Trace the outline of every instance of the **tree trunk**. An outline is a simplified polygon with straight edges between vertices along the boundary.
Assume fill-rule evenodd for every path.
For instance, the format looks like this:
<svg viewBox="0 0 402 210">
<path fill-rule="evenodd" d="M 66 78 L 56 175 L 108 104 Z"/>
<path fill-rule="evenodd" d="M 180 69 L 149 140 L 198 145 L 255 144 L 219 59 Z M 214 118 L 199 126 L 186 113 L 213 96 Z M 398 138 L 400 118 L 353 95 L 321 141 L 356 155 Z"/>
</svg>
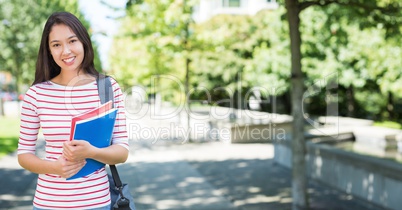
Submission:
<svg viewBox="0 0 402 210">
<path fill-rule="evenodd" d="M 292 111 L 293 120 L 292 143 L 292 195 L 293 201 L 292 210 L 308 209 L 308 205 L 307 192 L 306 188 L 307 182 L 305 158 L 306 150 L 304 134 L 304 122 L 302 110 L 302 98 L 304 87 L 303 74 L 301 68 L 301 35 L 299 30 L 300 20 L 299 16 L 300 12 L 299 4 L 299 0 L 286 0 L 287 16 L 289 24 L 289 28 L 291 45 L 291 89 Z"/>
<path fill-rule="evenodd" d="M 347 98 L 347 116 L 350 117 L 354 117 L 355 115 L 355 108 L 354 91 L 353 86 L 350 85 L 347 90 L 346 96 Z"/>
<path fill-rule="evenodd" d="M 3 100 L 4 99 L 0 98 L 0 117 L 4 116 L 4 111 L 3 106 L 4 102 L 3 104 Z"/>
<path fill-rule="evenodd" d="M 395 120 L 396 118 L 395 119 L 394 108 L 394 103 L 392 91 L 391 93 L 389 90 L 388 95 L 387 110 L 389 118 L 389 120 Z"/>
<path fill-rule="evenodd" d="M 190 79 L 189 77 L 190 69 L 189 71 L 190 60 L 188 57 L 188 55 L 186 55 L 185 62 L 185 73 L 186 71 L 185 78 L 185 96 L 187 112 L 186 111 L 187 119 L 187 128 L 189 133 L 191 133 L 191 126 L 190 122 L 191 118 L 190 113 L 191 113 L 190 108 L 191 110 L 189 99 L 190 95 L 189 94 L 189 87 L 190 89 L 189 80 Z M 191 134 L 187 137 L 189 137 L 188 141 L 191 142 L 192 142 L 192 139 Z"/>
<path fill-rule="evenodd" d="M 190 135 L 188 136 L 189 140 L 187 141 L 192 142 L 191 131 L 191 126 L 190 122 L 191 118 L 190 113 L 191 113 L 190 108 L 190 97 L 189 93 L 190 87 L 190 65 L 191 61 L 189 57 L 189 52 L 190 50 L 188 45 L 189 39 L 189 22 L 188 18 L 185 22 L 184 33 L 183 45 L 185 50 L 185 101 L 185 105 L 187 109 L 186 115 L 187 119 L 187 126 L 188 132 Z M 186 14 L 187 9 L 187 0 L 183 0 L 183 14 Z"/>
<path fill-rule="evenodd" d="M 19 88 L 21 81 L 21 73 L 19 69 L 20 69 L 19 65 L 16 70 L 16 74 L 14 75 L 15 81 L 15 92 L 18 94 L 20 94 L 20 86 Z"/>
</svg>

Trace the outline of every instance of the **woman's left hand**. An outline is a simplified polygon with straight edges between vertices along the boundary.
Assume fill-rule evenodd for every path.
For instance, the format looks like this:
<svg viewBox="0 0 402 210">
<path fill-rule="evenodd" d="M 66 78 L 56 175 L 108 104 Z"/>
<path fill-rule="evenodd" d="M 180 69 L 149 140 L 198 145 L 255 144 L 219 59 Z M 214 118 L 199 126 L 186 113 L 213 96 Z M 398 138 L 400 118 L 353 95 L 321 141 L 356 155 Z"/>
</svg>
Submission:
<svg viewBox="0 0 402 210">
<path fill-rule="evenodd" d="M 65 141 L 63 144 L 63 155 L 67 160 L 76 161 L 85 159 L 91 157 L 92 152 L 93 150 L 93 146 L 88 142 L 84 140 L 73 140 L 71 141 Z"/>
</svg>

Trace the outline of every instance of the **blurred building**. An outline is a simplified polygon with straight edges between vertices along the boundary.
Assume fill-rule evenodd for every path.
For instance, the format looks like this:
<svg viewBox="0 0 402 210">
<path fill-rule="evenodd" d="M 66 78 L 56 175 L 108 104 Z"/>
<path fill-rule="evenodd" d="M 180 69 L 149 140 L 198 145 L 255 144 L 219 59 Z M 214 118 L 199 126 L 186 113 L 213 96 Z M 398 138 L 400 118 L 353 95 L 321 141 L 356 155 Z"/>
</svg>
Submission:
<svg viewBox="0 0 402 210">
<path fill-rule="evenodd" d="M 278 9 L 278 3 L 274 0 L 201 0 L 198 6 L 194 7 L 194 17 L 193 17 L 196 22 L 201 22 L 205 21 L 209 19 L 213 16 L 220 14 L 245 15 L 254 15 L 260 11 L 266 9 Z"/>
<path fill-rule="evenodd" d="M 12 81 L 12 76 L 10 72 L 2 71 L 0 71 L 0 84 L 5 85 L 10 84 Z"/>
<path fill-rule="evenodd" d="M 13 87 L 13 86 L 15 83 L 15 81 L 11 73 L 6 71 L 0 71 L 0 97 L 5 97 L 4 95 L 5 93 L 3 92 L 9 92 L 14 90 Z"/>
</svg>

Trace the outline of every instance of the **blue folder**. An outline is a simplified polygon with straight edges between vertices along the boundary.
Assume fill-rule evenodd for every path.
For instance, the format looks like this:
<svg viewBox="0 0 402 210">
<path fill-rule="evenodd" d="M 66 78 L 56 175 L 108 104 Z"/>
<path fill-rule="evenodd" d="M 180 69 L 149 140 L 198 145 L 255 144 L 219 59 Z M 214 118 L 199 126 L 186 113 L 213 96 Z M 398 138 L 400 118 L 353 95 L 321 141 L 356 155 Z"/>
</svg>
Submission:
<svg viewBox="0 0 402 210">
<path fill-rule="evenodd" d="M 99 148 L 103 148 L 107 147 L 111 144 L 111 140 L 117 113 L 117 109 L 113 109 L 113 110 L 105 115 L 96 117 L 89 120 L 85 120 L 77 122 L 75 128 L 74 135 L 73 139 L 80 140 L 86 140 L 92 145 Z M 91 159 L 86 159 L 86 164 L 78 173 L 67 179 L 68 180 L 74 179 L 86 176 L 100 169 L 105 166 L 105 164 L 95 160 Z"/>
</svg>

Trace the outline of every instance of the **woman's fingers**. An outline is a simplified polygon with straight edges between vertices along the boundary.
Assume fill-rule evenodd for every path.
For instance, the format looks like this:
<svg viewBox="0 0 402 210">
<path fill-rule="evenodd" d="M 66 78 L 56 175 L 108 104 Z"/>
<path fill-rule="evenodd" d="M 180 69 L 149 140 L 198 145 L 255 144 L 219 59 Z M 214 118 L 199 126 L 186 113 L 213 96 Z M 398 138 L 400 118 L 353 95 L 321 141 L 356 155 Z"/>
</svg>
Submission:
<svg viewBox="0 0 402 210">
<path fill-rule="evenodd" d="M 79 172 L 86 163 L 85 161 L 83 162 L 76 162 L 78 163 L 70 166 L 69 165 L 69 169 L 67 169 L 66 173 L 66 177 L 64 178 L 68 178 L 74 175 Z"/>
<path fill-rule="evenodd" d="M 88 157 L 86 157 L 89 152 L 90 146 L 91 146 L 87 141 L 79 140 L 73 140 L 71 141 L 67 141 L 63 143 L 63 156 L 67 159 L 71 161 L 74 161 L 87 158 Z"/>
<path fill-rule="evenodd" d="M 65 159 L 65 158 L 61 158 L 65 160 L 61 160 L 61 173 L 60 175 L 65 178 L 68 178 L 74 175 L 85 166 L 86 162 L 85 159 L 77 161 L 71 161 Z"/>
</svg>

